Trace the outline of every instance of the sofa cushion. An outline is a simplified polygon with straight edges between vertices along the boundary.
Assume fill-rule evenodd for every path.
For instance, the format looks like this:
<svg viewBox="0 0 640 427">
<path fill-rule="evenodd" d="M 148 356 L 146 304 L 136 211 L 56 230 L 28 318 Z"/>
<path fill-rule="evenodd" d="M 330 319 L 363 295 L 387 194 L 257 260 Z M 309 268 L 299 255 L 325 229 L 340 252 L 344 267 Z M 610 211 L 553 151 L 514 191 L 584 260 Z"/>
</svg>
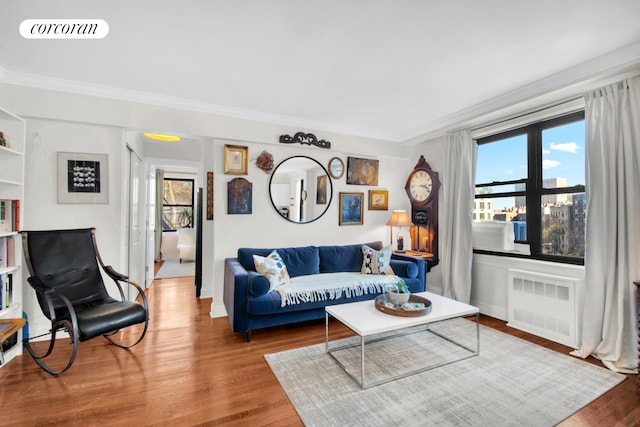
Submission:
<svg viewBox="0 0 640 427">
<path fill-rule="evenodd" d="M 365 274 L 391 275 L 395 274 L 390 264 L 393 247 L 390 245 L 379 251 L 372 248 L 366 245 L 362 245 L 363 260 L 361 272 Z"/>
<path fill-rule="evenodd" d="M 318 248 L 315 246 L 308 246 L 304 247 L 274 248 L 238 248 L 238 260 L 243 267 L 247 270 L 256 271 L 253 255 L 265 257 L 269 255 L 273 250 L 277 251 L 287 268 L 290 277 L 294 277 L 302 275 L 315 274 L 319 274 L 319 259 Z"/>
<path fill-rule="evenodd" d="M 287 267 L 276 250 L 273 250 L 266 258 L 258 255 L 253 255 L 256 271 L 266 277 L 270 284 L 270 290 L 274 290 L 279 286 L 290 283 L 290 277 L 288 273 Z"/>
<path fill-rule="evenodd" d="M 320 273 L 345 272 L 361 272 L 363 260 L 362 244 L 354 244 L 351 245 L 322 246 L 318 247 L 320 259 Z M 378 241 L 374 242 L 366 243 L 367 246 L 378 250 L 382 247 L 382 243 Z"/>
</svg>

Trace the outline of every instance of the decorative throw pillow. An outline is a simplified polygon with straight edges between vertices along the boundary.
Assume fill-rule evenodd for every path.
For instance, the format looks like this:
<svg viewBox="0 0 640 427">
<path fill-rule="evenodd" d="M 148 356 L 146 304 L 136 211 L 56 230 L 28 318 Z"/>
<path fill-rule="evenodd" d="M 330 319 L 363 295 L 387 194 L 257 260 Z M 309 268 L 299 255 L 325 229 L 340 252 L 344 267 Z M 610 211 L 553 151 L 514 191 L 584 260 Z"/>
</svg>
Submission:
<svg viewBox="0 0 640 427">
<path fill-rule="evenodd" d="M 362 245 L 363 261 L 361 272 L 365 274 L 370 274 L 391 275 L 395 274 L 390 265 L 390 263 L 393 247 L 390 245 L 378 251 L 366 245 Z"/>
<path fill-rule="evenodd" d="M 257 272 L 265 276 L 270 281 L 270 291 L 275 289 L 279 286 L 290 283 L 290 278 L 285 264 L 278 253 L 274 250 L 266 257 L 262 257 L 257 255 L 253 255 L 254 263 Z"/>
</svg>

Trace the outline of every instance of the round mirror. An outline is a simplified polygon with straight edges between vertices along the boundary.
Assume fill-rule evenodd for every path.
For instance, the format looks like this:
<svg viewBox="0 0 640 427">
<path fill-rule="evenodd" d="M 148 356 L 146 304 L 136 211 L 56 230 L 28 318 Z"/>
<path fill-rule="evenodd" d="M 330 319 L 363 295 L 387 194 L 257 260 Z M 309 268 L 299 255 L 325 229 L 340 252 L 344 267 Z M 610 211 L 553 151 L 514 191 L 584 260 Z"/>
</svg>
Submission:
<svg viewBox="0 0 640 427">
<path fill-rule="evenodd" d="M 322 216 L 328 209 L 332 199 L 332 183 L 327 171 L 320 163 L 313 159 L 305 156 L 295 156 L 284 160 L 274 169 L 270 181 L 269 188 L 272 205 L 283 218 L 295 223 L 308 223 L 316 220 Z"/>
</svg>

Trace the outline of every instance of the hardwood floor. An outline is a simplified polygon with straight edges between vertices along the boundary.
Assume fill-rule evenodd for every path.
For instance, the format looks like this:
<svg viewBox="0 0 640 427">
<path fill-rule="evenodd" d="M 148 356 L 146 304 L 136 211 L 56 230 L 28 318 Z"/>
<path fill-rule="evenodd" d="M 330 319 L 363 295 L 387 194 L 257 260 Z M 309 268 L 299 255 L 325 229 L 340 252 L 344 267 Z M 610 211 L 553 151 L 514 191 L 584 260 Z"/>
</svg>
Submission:
<svg viewBox="0 0 640 427">
<path fill-rule="evenodd" d="M 148 294 L 151 306 L 151 321 L 147 335 L 142 343 L 130 350 L 120 349 L 99 338 L 81 344 L 76 361 L 69 371 L 57 377 L 44 373 L 26 353 L 0 369 L 1 425 L 28 426 L 107 425 L 111 426 L 184 425 L 301 426 L 302 422 L 264 359 L 264 354 L 324 342 L 324 321 L 254 331 L 252 342 L 246 343 L 243 335 L 232 333 L 227 318 L 212 319 L 209 315 L 211 300 L 194 298 L 192 278 L 155 280 Z M 640 389 L 635 383 L 635 375 L 631 377 L 565 421 L 561 426 L 640 426 Z M 507 327 L 504 322 L 484 316 L 481 320 L 483 324 L 565 354 L 569 352 L 569 348 Z M 351 332 L 332 325 L 332 337 L 348 336 Z"/>
</svg>

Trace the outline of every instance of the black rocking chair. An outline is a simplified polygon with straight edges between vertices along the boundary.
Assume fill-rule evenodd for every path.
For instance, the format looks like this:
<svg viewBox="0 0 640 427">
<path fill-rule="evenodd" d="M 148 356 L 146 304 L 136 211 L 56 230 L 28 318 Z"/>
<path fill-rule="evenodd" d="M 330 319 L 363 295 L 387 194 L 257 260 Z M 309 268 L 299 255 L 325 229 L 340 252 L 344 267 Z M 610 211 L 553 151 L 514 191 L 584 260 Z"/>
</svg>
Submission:
<svg viewBox="0 0 640 427">
<path fill-rule="evenodd" d="M 79 342 L 86 341 L 98 336 L 103 336 L 114 345 L 123 348 L 129 348 L 140 342 L 145 335 L 148 325 L 149 315 L 147 298 L 139 285 L 129 280 L 127 276 L 118 273 L 110 266 L 104 265 L 97 248 L 94 228 L 46 231 L 22 231 L 23 251 L 30 276 L 27 280 L 36 293 L 39 304 L 44 315 L 51 321 L 50 340 L 47 351 L 40 355 L 35 352 L 30 341 L 43 336 L 27 338 L 23 340 L 24 346 L 39 366 L 49 373 L 56 375 L 68 370 L 75 360 Z M 53 369 L 43 360 L 52 354 L 55 344 L 57 331 L 67 331 L 72 345 L 70 358 L 62 369 Z M 136 334 L 131 340 L 133 344 L 126 344 L 115 335 L 125 327 L 144 323 L 141 334 Z M 98 263 L 104 272 L 116 283 L 120 296 L 120 300 L 111 297 L 107 292 Z M 127 300 L 120 282 L 128 283 L 138 291 L 142 304 L 135 301 Z"/>
</svg>

